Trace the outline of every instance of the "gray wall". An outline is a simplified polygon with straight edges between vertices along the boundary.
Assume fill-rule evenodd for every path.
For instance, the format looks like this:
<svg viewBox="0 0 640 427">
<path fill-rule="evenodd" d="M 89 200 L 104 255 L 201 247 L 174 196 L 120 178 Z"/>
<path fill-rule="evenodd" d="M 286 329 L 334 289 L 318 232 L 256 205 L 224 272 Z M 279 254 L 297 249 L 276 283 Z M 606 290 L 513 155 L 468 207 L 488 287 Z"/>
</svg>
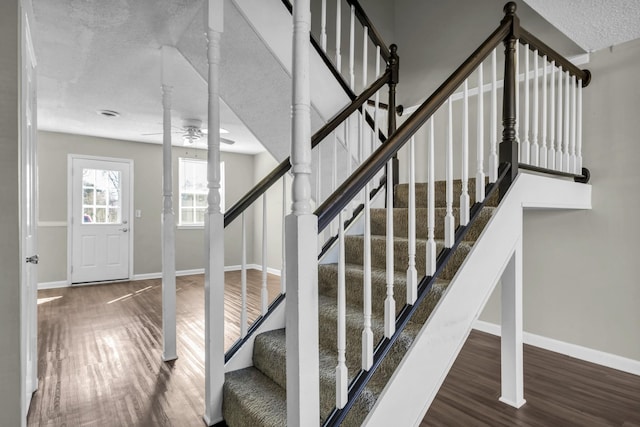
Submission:
<svg viewBox="0 0 640 427">
<path fill-rule="evenodd" d="M 0 426 L 19 426 L 22 419 L 20 408 L 21 371 L 20 316 L 20 270 L 22 263 L 20 258 L 19 211 L 19 117 L 18 113 L 19 99 L 19 49 L 18 0 L 5 0 L 0 3 L 0 196 L 2 200 L 0 207 L 0 221 L 2 241 L 0 248 L 0 338 L 3 348 L 0 352 Z"/>
<path fill-rule="evenodd" d="M 40 222 L 67 222 L 67 154 L 78 154 L 124 158 L 134 160 L 134 209 L 142 209 L 142 218 L 134 218 L 134 274 L 157 273 L 161 271 L 160 215 L 161 209 L 162 152 L 160 145 L 138 143 L 85 136 L 45 132 L 39 132 L 39 170 Z M 41 227 L 39 229 L 41 263 L 39 267 L 39 282 L 46 282 L 66 280 L 67 226 Z M 225 162 L 226 184 L 226 206 L 230 207 L 254 185 L 253 156 L 223 152 L 221 158 Z M 181 270 L 203 268 L 204 245 L 202 228 L 188 229 L 178 228 L 176 232 L 176 269 Z M 178 157 L 188 157 L 206 159 L 206 151 L 183 147 L 173 147 L 174 209 L 177 217 L 178 197 Z M 240 264 L 239 227 L 233 223 L 225 234 L 226 253 L 225 265 Z M 254 253 L 248 252 L 248 258 L 252 259 Z M 248 220 L 253 221 L 251 213 Z"/>
<path fill-rule="evenodd" d="M 592 171 L 593 211 L 526 211 L 524 219 L 524 327 L 528 332 L 633 359 L 640 360 L 640 309 L 640 289 L 638 277 L 640 226 L 636 216 L 640 210 L 638 161 L 640 157 L 640 122 L 638 118 L 640 102 L 640 87 L 636 81 L 640 71 L 640 40 L 593 53 L 588 67 L 593 75 L 592 83 L 584 90 L 584 164 Z M 499 323 L 499 293 L 495 293 L 481 317 L 483 321 Z"/>
</svg>

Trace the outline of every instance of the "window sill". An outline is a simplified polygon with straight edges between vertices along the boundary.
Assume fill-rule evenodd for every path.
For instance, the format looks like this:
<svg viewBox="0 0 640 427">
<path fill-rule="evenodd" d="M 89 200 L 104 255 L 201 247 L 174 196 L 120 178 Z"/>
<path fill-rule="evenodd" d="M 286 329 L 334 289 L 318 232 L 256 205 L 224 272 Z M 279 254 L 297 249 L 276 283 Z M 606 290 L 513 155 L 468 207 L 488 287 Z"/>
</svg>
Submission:
<svg viewBox="0 0 640 427">
<path fill-rule="evenodd" d="M 195 225 L 197 224 L 189 225 L 182 225 L 178 224 L 176 228 L 180 230 L 193 230 L 204 229 L 204 225 Z"/>
</svg>

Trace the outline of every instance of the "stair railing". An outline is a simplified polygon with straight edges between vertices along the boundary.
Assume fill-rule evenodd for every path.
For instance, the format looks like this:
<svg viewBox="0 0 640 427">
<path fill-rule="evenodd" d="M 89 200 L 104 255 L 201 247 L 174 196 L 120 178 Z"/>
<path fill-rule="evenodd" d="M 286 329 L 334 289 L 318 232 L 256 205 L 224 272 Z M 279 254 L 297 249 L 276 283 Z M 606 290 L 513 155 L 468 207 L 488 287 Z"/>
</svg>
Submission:
<svg viewBox="0 0 640 427">
<path fill-rule="evenodd" d="M 397 81 L 398 63 L 396 46 L 388 50 L 357 1 L 349 0 L 352 16 L 357 16 L 360 23 L 364 22 L 361 66 L 362 78 L 357 80 L 357 85 L 347 83 L 312 36 L 311 41 L 351 101 L 312 136 L 311 142 L 315 169 L 314 198 L 317 206 L 374 150 L 385 141 L 389 123 L 395 123 L 395 85 Z M 288 157 L 257 184 L 224 214 L 224 227 L 239 227 L 240 241 L 240 295 L 238 340 L 233 343 L 225 353 L 225 361 L 229 361 L 267 317 L 283 300 L 286 290 L 284 232 L 284 218 L 289 211 L 287 196 L 290 191 L 290 182 L 287 178 L 291 165 Z M 279 294 L 272 301 L 268 289 L 268 241 L 280 243 L 282 258 Z M 259 247 L 261 262 L 260 290 L 248 288 L 247 273 L 248 268 L 247 255 L 253 234 L 254 239 L 261 239 L 260 246 L 253 244 L 254 249 Z M 261 219 L 258 233 L 249 233 L 247 216 L 255 216 Z M 369 59 L 367 37 L 373 42 L 375 49 L 373 65 Z M 386 85 L 390 86 L 387 104 L 380 103 L 381 93 Z M 320 251 L 325 240 L 337 233 L 337 225 L 334 230 L 327 229 L 324 239 L 319 239 Z M 281 201 L 281 212 L 273 211 L 271 200 Z M 350 64 L 355 66 L 355 48 L 351 42 Z M 261 315 L 250 319 L 250 311 L 259 311 Z M 281 219 L 279 231 L 275 225 L 274 218 Z M 282 1 L 291 10 L 291 4 L 286 0 Z M 356 31 L 352 21 L 351 37 Z M 353 93 L 363 87 L 359 96 Z M 357 208 L 354 202 L 350 210 Z M 233 224 L 240 217 L 240 223 Z M 277 234 L 273 236 L 274 228 Z"/>
<path fill-rule="evenodd" d="M 503 198 L 521 168 L 573 178 L 577 181 L 586 182 L 590 173 L 581 164 L 581 88 L 589 83 L 590 72 L 580 70 L 520 26 L 515 3 L 511 2 L 504 7 L 505 17 L 494 31 L 442 85 L 376 149 L 316 211 L 319 234 L 332 224 L 338 229 L 337 330 L 336 400 L 334 409 L 325 419 L 324 426 L 338 426 L 345 418 L 400 336 L 420 304 L 424 301 L 489 199 L 497 193 Z M 364 199 L 363 301 L 362 354 L 357 373 L 350 376 L 346 358 L 345 249 L 344 212 L 357 196 Z M 375 338 L 372 328 L 372 283 L 371 188 L 376 185 L 375 178 L 386 168 L 386 232 L 384 248 L 386 261 L 386 284 L 383 307 L 376 308 L 384 314 L 384 334 Z M 406 254 L 396 251 L 394 227 L 392 160 L 403 147 L 408 151 L 407 235 Z M 426 168 L 427 222 L 418 258 L 416 247 L 416 160 Z M 541 74 L 535 59 L 533 79 L 526 64 L 524 80 L 518 74 L 516 47 L 518 43 L 525 44 L 525 59 L 533 49 L 535 58 L 542 55 L 543 67 Z M 435 180 L 443 178 L 446 182 L 446 202 L 442 228 L 435 225 Z M 476 131 L 470 130 L 469 101 L 475 95 L 477 104 Z M 504 44 L 504 74 L 499 82 L 497 62 L 499 44 Z M 566 81 L 565 91 L 554 89 L 547 74 L 557 67 L 558 85 Z M 406 295 L 396 295 L 394 287 L 399 275 L 406 276 Z M 533 130 L 526 126 L 520 136 L 517 117 L 522 109 L 526 124 L 533 117 Z M 502 87 L 502 138 L 498 133 L 498 91 Z M 470 157 L 475 156 L 475 191 L 470 191 Z M 550 128 L 557 133 L 562 129 L 562 143 L 547 141 Z M 565 106 L 563 114 L 558 107 L 556 121 L 547 123 L 556 102 Z M 426 146 L 426 158 L 416 159 L 415 144 Z M 542 141 L 538 140 L 539 110 L 543 110 Z M 533 140 L 533 144 L 519 149 L 518 137 Z M 525 91 L 524 106 L 519 105 L 520 85 Z M 533 103 L 527 96 L 531 85 L 534 91 Z M 489 83 L 485 83 L 484 68 L 489 70 Z M 488 96 L 488 114 L 484 110 L 486 92 Z M 550 152 L 556 149 L 553 163 L 549 161 Z M 436 241 L 436 230 L 445 238 Z M 542 74 L 542 103 L 539 97 Z M 557 147 L 562 147 L 559 162 Z M 403 265 L 397 265 L 397 260 L 403 260 Z M 397 299 L 402 308 L 396 308 Z"/>
</svg>

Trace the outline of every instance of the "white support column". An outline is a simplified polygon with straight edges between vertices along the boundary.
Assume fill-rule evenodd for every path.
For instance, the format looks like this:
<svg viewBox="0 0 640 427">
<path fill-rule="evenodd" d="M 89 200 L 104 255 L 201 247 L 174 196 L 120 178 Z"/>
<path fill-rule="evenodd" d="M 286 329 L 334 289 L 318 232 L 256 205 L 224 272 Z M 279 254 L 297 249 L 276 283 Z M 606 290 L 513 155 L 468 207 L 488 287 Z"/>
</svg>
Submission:
<svg viewBox="0 0 640 427">
<path fill-rule="evenodd" d="M 161 216 L 162 254 L 162 308 L 163 330 L 163 352 L 162 357 L 165 362 L 177 359 L 176 328 L 176 286 L 175 263 L 175 218 L 173 208 L 172 179 L 171 102 L 173 87 L 167 83 L 171 78 L 170 54 L 168 48 L 162 47 L 162 86 L 163 120 L 163 207 Z"/>
<path fill-rule="evenodd" d="M 515 408 L 521 407 L 525 402 L 523 395 L 523 328 L 522 305 L 522 239 L 520 238 L 502 276 L 501 308 L 502 312 L 501 321 L 501 373 L 502 389 L 500 401 Z"/>
<path fill-rule="evenodd" d="M 469 104 L 468 100 L 469 96 L 468 85 L 468 79 L 465 79 L 463 86 L 463 109 L 462 138 L 462 147 L 461 182 L 460 209 L 460 225 L 465 226 L 468 224 L 470 215 L 470 199 L 468 189 L 469 148 Z M 479 97 L 481 93 L 479 90 Z"/>
<path fill-rule="evenodd" d="M 417 299 L 418 281 L 415 258 L 416 258 L 416 221 L 415 198 L 415 138 L 412 136 L 409 143 L 409 172 L 408 217 L 408 260 L 406 292 L 406 300 L 407 304 L 413 305 Z"/>
<path fill-rule="evenodd" d="M 498 128 L 497 85 L 497 58 L 496 49 L 493 49 L 491 56 L 491 79 L 490 128 L 490 143 L 489 166 L 489 183 L 495 183 L 498 175 L 498 165 L 497 146 L 500 138 Z"/>
<path fill-rule="evenodd" d="M 318 301 L 317 264 L 317 218 L 311 211 L 311 149 L 309 56 L 310 21 L 310 0 L 295 0 L 293 4 L 292 129 L 291 159 L 293 176 L 292 191 L 292 212 L 286 219 L 287 289 L 286 320 L 286 352 L 287 425 L 293 427 L 316 425 L 320 419 L 319 406 Z"/>
<path fill-rule="evenodd" d="M 222 395 L 224 380 L 224 216 L 221 210 L 220 136 L 218 131 L 220 127 L 219 81 L 220 39 L 223 28 L 223 0 L 207 0 L 206 6 L 205 22 L 207 39 L 208 81 L 208 126 L 209 130 L 207 139 L 208 149 L 207 157 L 208 199 L 208 207 L 205 219 L 205 409 L 204 420 L 209 426 L 222 421 Z"/>
</svg>

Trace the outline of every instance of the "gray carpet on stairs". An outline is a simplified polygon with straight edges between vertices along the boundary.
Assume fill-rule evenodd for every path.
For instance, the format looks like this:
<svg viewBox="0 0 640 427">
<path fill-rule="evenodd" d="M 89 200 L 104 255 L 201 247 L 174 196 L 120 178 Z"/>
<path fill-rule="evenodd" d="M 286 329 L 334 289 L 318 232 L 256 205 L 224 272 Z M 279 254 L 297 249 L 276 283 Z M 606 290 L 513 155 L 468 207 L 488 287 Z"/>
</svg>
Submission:
<svg viewBox="0 0 640 427">
<path fill-rule="evenodd" d="M 286 426 L 286 357 L 285 329 L 259 334 L 255 340 L 253 354 L 253 367 L 227 373 L 225 378 L 223 412 L 226 423 L 231 427 L 254 426 Z M 344 426 L 360 426 L 436 305 L 495 210 L 497 198 L 493 197 L 481 212 L 478 221 L 472 226 L 440 276 L 362 394 L 357 400 L 343 423 Z M 321 424 L 335 405 L 335 368 L 337 364 L 337 264 L 319 265 L 319 304 L 320 404 Z M 345 240 L 346 261 L 347 331 L 347 348 L 346 355 L 350 382 L 361 368 L 361 339 L 363 324 L 363 236 L 348 236 Z M 371 214 L 372 244 L 372 328 L 376 343 L 383 337 L 383 308 L 386 295 L 386 210 L 373 208 Z M 394 230 L 394 294 L 398 313 L 406 301 L 406 272 L 408 260 L 407 220 L 408 186 L 400 183 L 395 189 Z M 416 225 L 417 239 L 416 266 L 419 278 L 424 276 L 425 268 L 427 229 L 427 184 L 416 184 Z M 443 248 L 445 204 L 445 182 L 436 182 L 435 236 L 438 252 Z M 454 185 L 454 214 L 457 226 L 459 222 L 459 198 L 462 184 L 457 180 Z M 475 190 L 475 181 L 470 179 L 469 194 L 473 205 Z"/>
</svg>

